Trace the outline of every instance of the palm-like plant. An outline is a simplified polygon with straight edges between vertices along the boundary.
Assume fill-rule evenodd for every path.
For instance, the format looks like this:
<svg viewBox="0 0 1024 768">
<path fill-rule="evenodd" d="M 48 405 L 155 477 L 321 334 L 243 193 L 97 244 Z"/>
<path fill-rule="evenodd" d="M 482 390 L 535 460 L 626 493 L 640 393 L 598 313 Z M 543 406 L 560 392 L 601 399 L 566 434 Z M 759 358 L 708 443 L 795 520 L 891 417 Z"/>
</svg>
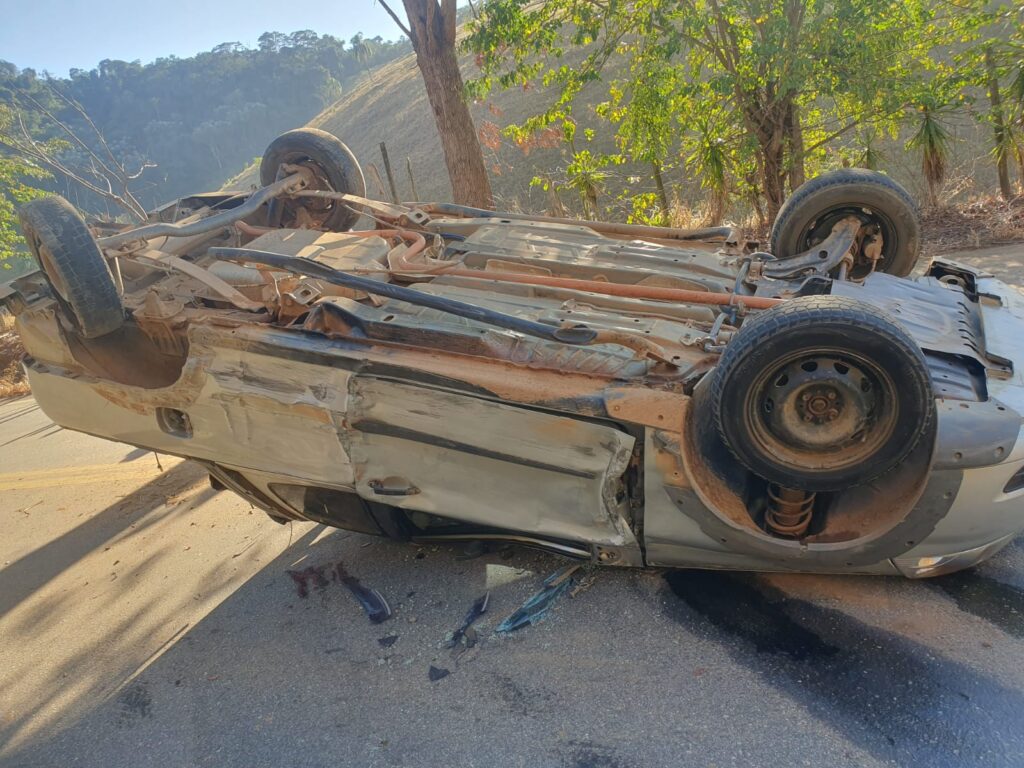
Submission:
<svg viewBox="0 0 1024 768">
<path fill-rule="evenodd" d="M 720 224 L 724 218 L 728 207 L 730 190 L 729 179 L 729 167 L 730 155 L 726 140 L 721 134 L 721 121 L 706 114 L 696 117 L 693 127 L 692 148 L 686 159 L 686 165 L 689 172 L 700 180 L 701 188 L 708 192 L 708 224 Z"/>
<path fill-rule="evenodd" d="M 878 131 L 873 127 L 868 127 L 858 134 L 859 143 L 856 161 L 857 166 L 871 170 L 878 170 L 886 159 L 885 154 L 880 148 Z"/>
<path fill-rule="evenodd" d="M 604 190 L 605 184 L 610 175 L 603 167 L 603 163 L 588 150 L 583 150 L 575 153 L 566 170 L 566 186 L 575 190 L 580 195 L 586 219 L 596 217 L 598 196 Z"/>
<path fill-rule="evenodd" d="M 938 205 L 940 191 L 945 180 L 953 136 L 942 120 L 950 106 L 934 93 L 927 93 L 920 98 L 917 105 L 917 129 L 907 143 L 906 148 L 921 152 L 921 168 L 927 187 L 929 206 L 934 207 Z"/>
</svg>

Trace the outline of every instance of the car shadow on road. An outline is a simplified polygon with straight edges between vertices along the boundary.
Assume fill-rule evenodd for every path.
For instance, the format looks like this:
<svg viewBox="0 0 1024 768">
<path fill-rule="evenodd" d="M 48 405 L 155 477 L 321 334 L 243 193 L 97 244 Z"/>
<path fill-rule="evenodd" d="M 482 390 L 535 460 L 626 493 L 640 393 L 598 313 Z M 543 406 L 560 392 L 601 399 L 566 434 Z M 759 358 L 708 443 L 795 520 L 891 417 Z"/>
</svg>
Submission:
<svg viewBox="0 0 1024 768">
<path fill-rule="evenodd" d="M 415 706 L 429 713 L 438 687 L 430 676 L 453 677 L 480 652 L 479 647 L 455 652 L 442 646 L 478 597 L 489 591 L 492 609 L 478 624 L 482 631 L 519 605 L 563 559 L 530 550 L 461 561 L 458 550 L 445 547 L 415 547 L 316 526 L 298 537 L 289 548 L 197 624 L 181 632 L 169 621 L 163 630 L 169 638 L 152 653 L 127 653 L 109 665 L 109 677 L 117 677 L 103 697 L 75 700 L 71 717 L 64 717 L 0 759 L 3 765 L 46 765 L 74 753 L 83 765 L 221 765 L 292 764 L 286 759 L 266 761 L 280 739 L 293 740 L 296 725 L 327 717 L 332 721 L 322 735 L 310 735 L 310 748 L 323 740 L 321 756 L 337 755 L 340 735 L 351 741 L 360 729 L 381 734 L 379 739 L 355 738 L 365 756 L 348 764 L 370 764 L 394 727 L 377 721 L 382 699 L 395 708 Z M 367 586 L 384 593 L 395 614 L 382 624 L 371 623 L 344 583 L 330 575 L 339 564 Z M 102 639 L 63 661 L 50 677 L 55 686 L 89 666 L 104 647 Z M 179 734 L 167 751 L 142 756 L 136 750 L 166 728 Z M 110 616 L 111 640 L 156 607 L 142 605 L 130 615 Z M 14 740 L 39 712 L 36 707 L 4 722 L 7 737 Z M 312 568 L 326 575 L 321 584 L 311 580 L 305 598 L 289 573 Z M 141 574 L 124 573 L 121 582 L 152 577 L 157 554 L 138 566 Z M 224 571 L 211 574 L 206 587 L 215 592 L 225 577 Z M 345 732 L 340 734 L 339 707 L 347 713 Z M 230 756 L 225 760 L 222 743 L 231 740 Z M 49 692 L 40 690 L 40 705 Z"/>
<path fill-rule="evenodd" d="M 39 589 L 82 558 L 118 537 L 140 532 L 175 510 L 167 501 L 207 478 L 205 472 L 197 465 L 186 462 L 177 465 L 87 519 L 79 525 L 0 569 L 0 579 L 4 587 L 0 591 L 0 617 L 4 616 Z M 212 488 L 205 493 L 212 494 Z"/>
<path fill-rule="evenodd" d="M 878 765 L 922 760 L 932 765 L 1008 765 L 1021 755 L 1022 693 L 999 679 L 918 642 L 873 626 L 844 611 L 786 595 L 762 577 L 716 573 L 602 570 L 579 597 L 564 596 L 544 622 L 507 637 L 496 635 L 493 628 L 566 561 L 527 549 L 463 560 L 453 547 L 416 547 L 318 527 L 308 530 L 196 624 L 184 628 L 167 619 L 163 642 L 151 652 L 122 658 L 105 695 L 78 703 L 61 727 L 44 730 L 6 756 L 7 764 L 28 767 L 61 764 L 69 754 L 84 766 L 414 765 L 649 766 L 715 762 L 746 765 L 768 764 L 750 753 L 750 744 L 771 745 L 772 764 Z M 395 614 L 380 625 L 371 622 L 344 584 L 329 575 L 337 565 L 386 597 Z M 452 651 L 444 644 L 478 596 L 491 592 L 490 610 L 478 624 L 480 642 L 470 650 Z M 845 586 L 888 584 L 906 602 L 937 593 L 910 582 L 846 579 Z M 56 682 L 89 664 L 93 647 L 66 661 Z M 292 573 L 311 569 L 324 577 L 309 580 L 305 597 Z M 133 617 L 111 625 L 111 634 L 123 631 Z"/>
</svg>

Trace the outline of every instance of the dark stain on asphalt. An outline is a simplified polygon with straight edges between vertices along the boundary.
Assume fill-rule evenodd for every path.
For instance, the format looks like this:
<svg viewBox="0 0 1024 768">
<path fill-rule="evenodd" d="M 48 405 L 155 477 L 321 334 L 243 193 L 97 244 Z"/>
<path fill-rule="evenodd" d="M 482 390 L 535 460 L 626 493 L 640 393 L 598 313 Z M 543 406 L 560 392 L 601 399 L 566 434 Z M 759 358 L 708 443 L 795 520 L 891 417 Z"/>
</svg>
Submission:
<svg viewBox="0 0 1024 768">
<path fill-rule="evenodd" d="M 798 623 L 776 605 L 766 601 L 763 596 L 752 584 L 737 580 L 728 582 L 729 595 L 724 600 L 722 593 L 722 575 L 707 571 L 674 571 L 665 576 L 672 591 L 692 608 L 720 628 L 753 644 L 758 652 L 783 654 L 795 660 L 819 659 L 834 655 L 838 650 Z"/>
<path fill-rule="evenodd" d="M 152 697 L 145 682 L 137 681 L 123 691 L 118 697 L 119 711 L 118 724 L 122 726 L 132 726 L 140 720 L 152 717 Z"/>
<path fill-rule="evenodd" d="M 512 713 L 519 716 L 526 716 L 530 714 L 529 698 L 526 693 L 512 677 L 505 675 L 495 675 L 498 695 Z"/>
<path fill-rule="evenodd" d="M 570 743 L 570 752 L 563 757 L 562 765 L 566 768 L 628 768 L 627 764 L 621 761 L 612 748 L 588 741 L 575 741 Z"/>
<path fill-rule="evenodd" d="M 923 645 L 864 623 L 843 612 L 788 597 L 754 576 L 702 571 L 674 571 L 665 576 L 672 593 L 681 600 L 668 603 L 667 614 L 690 631 L 702 629 L 736 659 L 875 757 L 902 765 L 959 766 L 992 766 L 1024 763 L 1024 731 L 1019 727 L 1024 695 Z"/>
<path fill-rule="evenodd" d="M 541 715 L 550 708 L 552 701 L 558 699 L 558 695 L 544 687 L 529 683 L 522 679 L 518 679 L 506 674 L 492 674 L 497 695 L 511 714 L 520 717 L 525 717 Z"/>
<path fill-rule="evenodd" d="M 287 572 L 295 584 L 298 597 L 304 599 L 308 597 L 311 585 L 317 589 L 322 589 L 328 586 L 329 582 L 325 575 L 326 566 L 311 566 L 301 570 L 288 570 Z"/>
<path fill-rule="evenodd" d="M 1024 590 L 993 579 L 974 571 L 962 571 L 951 575 L 930 580 L 930 584 L 942 590 L 952 598 L 959 609 L 988 621 L 1010 635 L 1020 638 L 1024 637 Z"/>
</svg>

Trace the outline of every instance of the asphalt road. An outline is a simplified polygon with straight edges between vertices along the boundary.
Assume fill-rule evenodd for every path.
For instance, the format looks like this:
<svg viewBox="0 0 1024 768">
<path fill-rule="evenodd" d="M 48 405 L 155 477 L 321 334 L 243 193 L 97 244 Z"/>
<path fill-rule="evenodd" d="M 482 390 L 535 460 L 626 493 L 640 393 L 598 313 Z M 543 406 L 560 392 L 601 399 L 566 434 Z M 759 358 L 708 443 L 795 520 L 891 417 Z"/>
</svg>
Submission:
<svg viewBox="0 0 1024 768">
<path fill-rule="evenodd" d="M 574 592 L 557 600 L 543 622 L 503 637 L 492 630 L 565 562 L 519 548 L 465 560 L 461 549 L 402 545 L 307 524 L 278 525 L 230 493 L 214 493 L 194 466 L 55 428 L 28 397 L 0 405 L 0 765 L 33 767 L 202 766 L 574 766 L 1024 766 L 1024 542 L 1018 541 L 975 571 L 934 580 L 595 570 L 578 573 Z M 380 625 L 371 623 L 335 570 L 340 563 L 346 573 L 388 598 L 395 616 Z M 444 643 L 478 597 L 490 591 L 489 611 L 476 623 L 478 644 L 455 655 Z"/>
</svg>

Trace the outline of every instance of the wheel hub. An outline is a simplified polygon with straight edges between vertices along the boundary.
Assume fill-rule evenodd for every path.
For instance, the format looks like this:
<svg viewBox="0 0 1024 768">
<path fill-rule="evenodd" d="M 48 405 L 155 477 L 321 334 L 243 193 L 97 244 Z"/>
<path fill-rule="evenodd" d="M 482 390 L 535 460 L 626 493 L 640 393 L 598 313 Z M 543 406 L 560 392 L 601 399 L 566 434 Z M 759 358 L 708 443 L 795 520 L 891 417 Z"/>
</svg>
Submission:
<svg viewBox="0 0 1024 768">
<path fill-rule="evenodd" d="M 783 365 L 774 373 L 761 389 L 761 419 L 764 430 L 773 439 L 792 449 L 803 451 L 821 451 L 834 452 L 862 442 L 866 433 L 872 428 L 877 408 L 877 390 L 868 374 L 852 361 L 829 355 L 815 355 L 797 359 Z"/>
<path fill-rule="evenodd" d="M 796 408 L 799 415 L 804 422 L 812 422 L 816 424 L 822 424 L 833 421 L 840 416 L 843 406 L 843 401 L 836 388 L 828 384 L 810 386 L 801 394 L 796 404 Z"/>
<path fill-rule="evenodd" d="M 824 241 L 831 233 L 834 227 L 843 217 L 852 215 L 860 218 L 863 224 L 857 235 L 853 249 L 853 262 L 847 279 L 861 280 L 875 270 L 878 261 L 884 258 L 886 245 L 895 241 L 895 236 L 892 232 L 892 226 L 880 212 L 868 208 L 844 207 L 832 210 L 821 216 L 810 224 L 802 239 L 804 250 L 809 250 Z"/>
</svg>

